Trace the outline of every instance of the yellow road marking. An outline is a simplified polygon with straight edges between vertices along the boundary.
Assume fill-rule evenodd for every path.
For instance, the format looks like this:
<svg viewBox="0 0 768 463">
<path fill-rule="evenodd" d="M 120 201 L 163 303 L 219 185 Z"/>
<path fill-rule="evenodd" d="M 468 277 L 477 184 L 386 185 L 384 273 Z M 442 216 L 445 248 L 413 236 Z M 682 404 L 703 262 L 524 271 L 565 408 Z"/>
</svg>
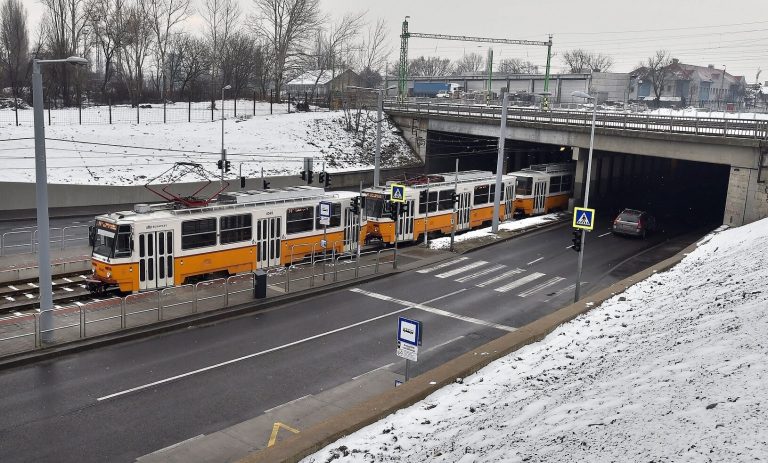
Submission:
<svg viewBox="0 0 768 463">
<path fill-rule="evenodd" d="M 295 434 L 298 434 L 300 431 L 289 426 L 279 422 L 275 422 L 273 426 L 272 432 L 267 447 L 273 446 L 276 442 L 278 432 L 281 427 L 286 429 L 290 431 Z"/>
</svg>

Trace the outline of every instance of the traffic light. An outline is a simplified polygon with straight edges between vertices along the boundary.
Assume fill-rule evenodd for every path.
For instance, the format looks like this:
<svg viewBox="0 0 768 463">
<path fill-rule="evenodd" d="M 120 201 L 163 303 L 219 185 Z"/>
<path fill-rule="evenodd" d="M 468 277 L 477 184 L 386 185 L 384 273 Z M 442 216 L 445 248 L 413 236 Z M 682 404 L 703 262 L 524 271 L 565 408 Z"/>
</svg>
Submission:
<svg viewBox="0 0 768 463">
<path fill-rule="evenodd" d="M 314 172 L 310 170 L 309 172 L 308 170 L 308 175 L 307 182 L 308 184 L 312 184 L 314 180 Z"/>
<path fill-rule="evenodd" d="M 573 235 L 572 242 L 573 243 L 572 248 L 574 251 L 579 252 L 581 251 L 582 235 L 583 231 L 582 229 L 578 229 L 573 231 Z"/>
<path fill-rule="evenodd" d="M 331 178 L 330 174 L 326 173 L 325 175 L 324 184 L 325 188 L 329 188 L 331 185 Z M 321 183 L 323 183 L 323 180 L 321 180 Z"/>
<path fill-rule="evenodd" d="M 300 172 L 300 176 L 303 181 L 306 181 L 307 179 L 307 172 L 303 170 L 303 171 Z"/>
<path fill-rule="evenodd" d="M 351 210 L 352 214 L 358 215 L 360 212 L 360 197 L 358 196 L 354 196 L 356 197 L 352 198 L 351 205 Z"/>
<path fill-rule="evenodd" d="M 223 163 L 221 159 L 217 161 L 217 169 L 222 170 L 223 168 Z"/>
<path fill-rule="evenodd" d="M 270 182 L 269 182 L 265 179 L 263 179 L 262 182 L 262 188 L 265 190 L 269 189 Z"/>
<path fill-rule="evenodd" d="M 405 214 L 407 215 L 409 211 L 409 203 L 407 202 L 403 203 L 398 203 L 399 205 L 400 212 L 401 214 Z"/>
<path fill-rule="evenodd" d="M 318 176 L 319 182 L 321 184 L 323 184 L 325 180 L 325 172 L 320 172 Z"/>
<path fill-rule="evenodd" d="M 458 194 L 454 192 L 451 196 L 451 201 L 452 199 L 453 204 L 457 205 L 459 201 L 459 196 Z"/>
<path fill-rule="evenodd" d="M 224 164 L 225 167 L 224 171 L 229 173 L 231 164 L 229 160 L 226 160 Z"/>
<path fill-rule="evenodd" d="M 245 188 L 246 180 L 247 179 L 243 176 L 241 176 L 240 179 L 240 188 Z"/>
</svg>

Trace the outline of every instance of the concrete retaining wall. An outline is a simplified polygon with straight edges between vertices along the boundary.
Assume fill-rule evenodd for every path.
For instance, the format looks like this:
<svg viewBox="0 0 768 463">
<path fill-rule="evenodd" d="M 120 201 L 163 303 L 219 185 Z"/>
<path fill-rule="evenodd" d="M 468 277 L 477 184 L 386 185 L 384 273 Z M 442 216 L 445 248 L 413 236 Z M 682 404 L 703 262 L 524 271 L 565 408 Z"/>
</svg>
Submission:
<svg viewBox="0 0 768 463">
<path fill-rule="evenodd" d="M 51 215 L 64 214 L 71 209 L 97 206 L 132 205 L 138 203 L 157 202 L 161 199 L 142 185 L 130 186 L 79 185 L 57 184 L 49 184 L 48 191 Z M 0 182 L 0 219 L 29 218 L 35 217 L 35 183 L 7 182 Z M 332 173 L 331 189 L 345 189 L 357 191 L 361 181 L 365 187 L 372 184 L 373 170 L 362 170 Z M 422 173 L 424 166 L 420 164 L 406 167 L 382 169 L 381 175 L 382 180 L 399 177 L 407 173 Z M 266 178 L 272 188 L 277 188 L 305 184 L 298 176 L 278 176 Z M 174 185 L 171 191 L 190 194 L 203 184 L 199 182 Z M 260 189 L 262 185 L 260 179 L 248 178 L 244 189 Z M 240 185 L 239 179 L 231 179 L 229 190 L 237 191 Z M 204 192 L 215 192 L 219 184 L 215 180 Z M 315 172 L 315 186 L 318 179 Z"/>
</svg>

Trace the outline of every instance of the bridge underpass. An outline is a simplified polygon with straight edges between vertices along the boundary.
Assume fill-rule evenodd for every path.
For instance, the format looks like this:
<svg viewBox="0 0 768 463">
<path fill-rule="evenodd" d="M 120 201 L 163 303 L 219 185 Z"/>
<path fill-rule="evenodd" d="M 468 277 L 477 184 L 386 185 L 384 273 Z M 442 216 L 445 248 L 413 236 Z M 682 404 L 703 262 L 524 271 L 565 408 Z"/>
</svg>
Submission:
<svg viewBox="0 0 768 463">
<path fill-rule="evenodd" d="M 606 151 L 595 151 L 593 155 L 592 180 L 590 195 L 590 206 L 597 209 L 603 218 L 613 218 L 624 208 L 645 209 L 657 217 L 661 225 L 674 223 L 684 228 L 722 224 L 725 216 L 725 208 L 731 169 L 728 165 Z M 451 172 L 455 169 L 455 160 L 459 159 L 459 170 L 495 170 L 498 150 L 497 138 L 429 130 L 426 136 L 426 168 L 430 173 Z M 505 172 L 513 172 L 534 164 L 577 161 L 575 204 L 582 204 L 584 181 L 588 149 L 582 148 L 512 140 L 505 140 Z"/>
</svg>

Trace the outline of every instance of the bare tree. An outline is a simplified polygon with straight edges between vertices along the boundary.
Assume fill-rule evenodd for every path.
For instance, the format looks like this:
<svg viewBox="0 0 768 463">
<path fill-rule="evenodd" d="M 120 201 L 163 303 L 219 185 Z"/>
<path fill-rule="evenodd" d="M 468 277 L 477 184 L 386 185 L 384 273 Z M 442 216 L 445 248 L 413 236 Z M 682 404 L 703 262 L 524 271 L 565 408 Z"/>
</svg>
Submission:
<svg viewBox="0 0 768 463">
<path fill-rule="evenodd" d="M 44 49 L 49 55 L 59 58 L 74 55 L 83 55 L 87 45 L 83 40 L 86 22 L 85 0 L 40 0 L 45 9 L 43 21 Z M 79 70 L 72 71 L 69 67 L 58 66 L 45 73 L 51 88 L 62 97 L 65 105 L 71 104 L 71 98 L 72 74 L 74 74 L 74 81 L 79 86 Z"/>
<path fill-rule="evenodd" d="M 217 93 L 214 88 L 217 85 L 223 85 L 219 78 L 224 51 L 224 48 L 231 34 L 235 32 L 241 15 L 241 11 L 237 0 L 203 0 L 203 8 L 201 12 L 206 25 L 206 34 L 209 44 L 209 59 L 211 75 L 211 89 L 210 93 L 211 105 L 215 105 L 215 101 Z"/>
<path fill-rule="evenodd" d="M 640 71 L 640 75 L 645 79 L 649 79 L 652 85 L 657 105 L 659 101 L 670 75 L 668 67 L 673 63 L 669 52 L 665 50 L 657 50 L 653 56 L 647 58 Z"/>
<path fill-rule="evenodd" d="M 609 56 L 598 53 L 590 52 L 583 49 L 575 49 L 564 52 L 562 58 L 563 62 L 568 68 L 570 73 L 587 73 L 592 71 L 599 72 L 607 72 L 613 67 L 613 59 Z"/>
<path fill-rule="evenodd" d="M 103 77 L 101 81 L 101 94 L 106 99 L 107 87 L 115 72 L 114 65 L 115 53 L 122 45 L 123 31 L 120 19 L 123 13 L 124 0 L 90 0 L 86 7 L 88 25 L 98 45 L 104 61 Z"/>
<path fill-rule="evenodd" d="M 314 46 L 314 52 L 308 61 L 309 67 L 316 75 L 311 97 L 314 98 L 319 81 L 328 71 L 333 75 L 338 67 L 348 65 L 348 56 L 343 56 L 343 51 L 345 44 L 348 50 L 350 42 L 354 39 L 363 23 L 364 13 L 347 13 L 337 22 L 331 24 L 325 29 L 317 30 Z"/>
<path fill-rule="evenodd" d="M 409 74 L 412 76 L 447 76 L 451 74 L 453 69 L 453 66 L 449 58 L 432 57 L 426 58 L 422 56 L 409 61 Z"/>
<path fill-rule="evenodd" d="M 360 53 L 360 62 L 359 69 L 363 72 L 376 73 L 380 74 L 386 63 L 391 53 L 391 48 L 387 47 L 387 22 L 383 19 L 378 19 L 375 24 L 369 26 L 363 39 L 359 47 Z"/>
<path fill-rule="evenodd" d="M 190 97 L 192 89 L 201 77 L 209 71 L 209 56 L 210 50 L 205 41 L 186 34 L 181 34 L 174 40 L 173 50 L 168 54 L 174 56 L 174 62 L 178 61 L 178 72 L 173 72 L 172 84 L 178 84 L 180 94 L 187 92 Z"/>
<path fill-rule="evenodd" d="M 145 0 L 137 0 L 132 4 L 124 7 L 119 18 L 121 28 L 124 32 L 122 43 L 117 52 L 117 61 L 121 77 L 132 100 L 134 105 L 139 105 L 142 96 L 144 83 L 144 66 L 153 42 L 153 37 L 150 21 L 142 4 Z"/>
<path fill-rule="evenodd" d="M 273 81 L 276 93 L 279 97 L 286 71 L 286 67 L 291 65 L 303 52 L 302 47 L 317 29 L 321 21 L 319 6 L 319 0 L 254 0 L 256 12 L 250 21 L 252 29 L 261 36 L 270 47 L 273 61 Z"/>
<path fill-rule="evenodd" d="M 504 59 L 499 62 L 498 68 L 498 72 L 508 74 L 539 74 L 538 66 L 529 61 L 524 61 L 518 58 L 512 58 L 510 59 Z"/>
<path fill-rule="evenodd" d="M 484 70 L 484 59 L 481 54 L 472 52 L 474 53 L 464 54 L 455 64 L 455 70 L 456 74 L 471 73 L 475 73 Z"/>
<path fill-rule="evenodd" d="M 27 11 L 19 0 L 5 0 L 0 7 L 0 77 L 4 77 L 6 82 L 12 89 L 14 98 L 20 97 L 20 89 L 27 79 L 29 67 L 29 35 L 27 27 Z"/>
<path fill-rule="evenodd" d="M 222 76 L 224 80 L 232 86 L 232 94 L 235 99 L 241 96 L 244 90 L 252 86 L 259 74 L 259 67 L 264 66 L 264 61 L 261 55 L 262 49 L 252 36 L 248 34 L 238 32 L 230 36 L 225 48 L 222 66 Z"/>
<path fill-rule="evenodd" d="M 180 23 L 187 19 L 192 13 L 192 9 L 190 5 L 190 0 L 145 0 L 142 4 L 151 29 L 154 35 L 154 42 L 156 51 L 155 56 L 161 80 L 161 98 L 165 99 L 165 82 L 166 60 L 168 49 L 172 36 L 172 30 Z"/>
</svg>

